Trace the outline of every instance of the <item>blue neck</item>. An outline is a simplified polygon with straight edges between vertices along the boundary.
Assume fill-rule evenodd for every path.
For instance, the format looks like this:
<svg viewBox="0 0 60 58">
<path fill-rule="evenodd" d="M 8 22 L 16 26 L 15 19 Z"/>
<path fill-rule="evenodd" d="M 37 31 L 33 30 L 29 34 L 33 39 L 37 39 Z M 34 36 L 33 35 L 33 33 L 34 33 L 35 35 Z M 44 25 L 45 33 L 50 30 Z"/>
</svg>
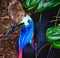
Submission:
<svg viewBox="0 0 60 58">
<path fill-rule="evenodd" d="M 20 48 L 22 48 L 23 50 L 24 46 L 25 46 L 29 43 L 32 44 L 32 39 L 34 32 L 34 25 L 32 19 L 30 23 L 29 21 L 29 25 L 24 27 L 21 31 L 19 38 L 19 44 Z"/>
</svg>

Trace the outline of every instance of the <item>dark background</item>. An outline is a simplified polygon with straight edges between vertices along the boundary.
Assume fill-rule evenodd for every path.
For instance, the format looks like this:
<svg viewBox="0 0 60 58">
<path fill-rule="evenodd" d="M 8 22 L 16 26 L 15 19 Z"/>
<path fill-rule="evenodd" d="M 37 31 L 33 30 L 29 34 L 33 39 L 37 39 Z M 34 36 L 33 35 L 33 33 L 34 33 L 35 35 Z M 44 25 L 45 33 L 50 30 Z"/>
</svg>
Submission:
<svg viewBox="0 0 60 58">
<path fill-rule="evenodd" d="M 46 38 L 46 30 L 50 27 L 54 26 L 55 22 L 50 23 L 51 20 L 53 20 L 57 19 L 52 16 L 56 16 L 59 8 L 60 8 L 60 5 L 52 9 L 47 10 L 43 12 L 42 20 L 43 21 L 39 22 L 40 13 L 34 14 L 33 13 L 32 18 L 34 22 L 35 28 L 35 32 L 34 37 L 36 43 L 37 41 L 37 51 L 45 44 L 47 43 Z M 23 58 L 35 58 L 35 54 L 34 50 L 31 45 L 27 45 L 24 49 L 23 54 L 24 55 Z M 48 58 L 60 58 L 60 49 L 58 49 L 52 48 L 51 50 Z M 45 47 L 44 47 L 38 56 L 38 58 L 47 58 L 48 50 L 49 52 L 50 45 L 49 45 Z M 58 23 L 59 23 L 59 22 L 58 21 Z"/>
</svg>

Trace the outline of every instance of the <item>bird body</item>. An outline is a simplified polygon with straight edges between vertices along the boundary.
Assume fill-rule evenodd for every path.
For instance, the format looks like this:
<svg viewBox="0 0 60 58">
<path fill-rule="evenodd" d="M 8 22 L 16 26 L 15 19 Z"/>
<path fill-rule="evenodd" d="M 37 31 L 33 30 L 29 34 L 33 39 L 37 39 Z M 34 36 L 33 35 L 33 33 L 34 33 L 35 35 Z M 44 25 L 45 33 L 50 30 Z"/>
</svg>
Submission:
<svg viewBox="0 0 60 58">
<path fill-rule="evenodd" d="M 21 31 L 19 38 L 19 58 L 22 58 L 22 53 L 23 49 L 28 43 L 32 44 L 32 40 L 34 33 L 34 25 L 33 21 L 30 16 L 27 15 L 20 23 L 24 23 L 25 27 L 23 27 L 23 29 Z"/>
<path fill-rule="evenodd" d="M 31 45 L 33 43 L 32 39 L 34 34 L 34 25 L 33 21 L 29 15 L 26 15 L 26 14 L 20 2 L 16 0 L 13 0 L 9 5 L 8 9 L 8 13 L 10 17 L 12 24 L 11 22 L 11 27 L 6 34 L 7 35 L 20 28 L 21 29 L 21 33 L 20 33 L 18 42 L 19 46 L 19 58 L 22 58 L 22 53 L 23 49 L 26 45 L 30 43 Z M 17 25 L 17 26 L 16 27 L 16 25 Z"/>
<path fill-rule="evenodd" d="M 20 28 L 21 29 L 21 33 L 20 33 L 18 42 L 19 46 L 19 56 L 18 54 L 19 58 L 22 58 L 22 52 L 24 47 L 28 44 L 34 45 L 33 40 L 34 42 L 33 38 L 34 34 L 34 25 L 33 21 L 29 15 L 27 15 L 27 16 L 23 18 L 19 25 L 16 26 L 11 28 L 7 31 L 5 35 L 6 35 L 6 36 L 10 34 L 16 30 Z M 34 46 L 33 45 L 33 47 L 34 47 Z"/>
</svg>

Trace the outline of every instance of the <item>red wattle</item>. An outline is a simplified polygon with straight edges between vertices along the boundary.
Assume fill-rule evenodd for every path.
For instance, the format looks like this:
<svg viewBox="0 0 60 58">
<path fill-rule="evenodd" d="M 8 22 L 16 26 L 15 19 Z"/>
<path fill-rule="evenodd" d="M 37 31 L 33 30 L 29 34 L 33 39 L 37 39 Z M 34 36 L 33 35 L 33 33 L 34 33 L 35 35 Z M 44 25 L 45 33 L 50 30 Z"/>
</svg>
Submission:
<svg viewBox="0 0 60 58">
<path fill-rule="evenodd" d="M 19 48 L 19 58 L 22 58 L 22 50 L 23 49 Z"/>
<path fill-rule="evenodd" d="M 34 49 L 35 47 L 34 40 L 34 36 L 33 34 L 32 41 L 32 45 Z"/>
</svg>

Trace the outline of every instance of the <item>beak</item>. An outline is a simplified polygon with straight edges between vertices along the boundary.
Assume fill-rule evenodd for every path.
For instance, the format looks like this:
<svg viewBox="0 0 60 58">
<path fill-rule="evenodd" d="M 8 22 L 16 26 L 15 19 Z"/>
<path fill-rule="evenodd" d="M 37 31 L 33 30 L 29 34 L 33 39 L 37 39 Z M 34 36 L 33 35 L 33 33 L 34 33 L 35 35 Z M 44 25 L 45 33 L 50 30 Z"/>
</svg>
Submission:
<svg viewBox="0 0 60 58">
<path fill-rule="evenodd" d="M 24 27 L 24 23 L 22 23 L 9 29 L 5 34 L 7 36 L 13 32 L 19 29 L 25 28 Z"/>
<path fill-rule="evenodd" d="M 14 27 L 13 26 L 14 30 L 20 29 L 23 29 L 25 25 L 23 24 L 25 23 L 20 23 L 20 24 Z"/>
</svg>

